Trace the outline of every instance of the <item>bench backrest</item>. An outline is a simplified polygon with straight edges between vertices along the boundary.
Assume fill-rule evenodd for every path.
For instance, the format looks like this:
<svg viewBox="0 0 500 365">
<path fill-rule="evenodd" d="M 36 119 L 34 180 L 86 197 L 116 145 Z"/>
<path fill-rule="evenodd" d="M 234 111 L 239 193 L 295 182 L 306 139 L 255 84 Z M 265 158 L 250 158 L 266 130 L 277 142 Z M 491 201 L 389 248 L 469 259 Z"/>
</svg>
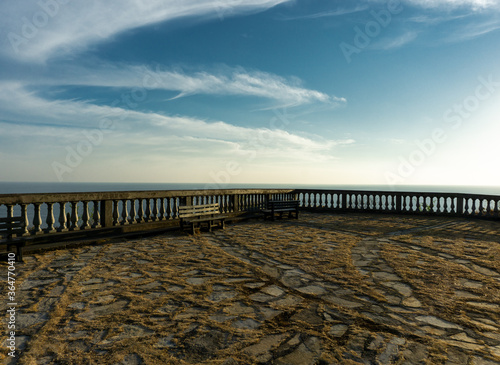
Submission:
<svg viewBox="0 0 500 365">
<path fill-rule="evenodd" d="M 0 218 L 0 238 L 7 238 L 13 235 L 18 235 L 24 233 L 24 219 L 21 217 L 11 217 L 9 218 Z"/>
<path fill-rule="evenodd" d="M 298 209 L 299 205 L 299 201 L 297 200 L 291 200 L 287 201 L 269 201 L 268 204 L 268 209 L 289 209 L 291 208 Z"/>
<path fill-rule="evenodd" d="M 179 206 L 179 218 L 186 218 L 200 216 L 218 214 L 220 213 L 219 204 L 215 203 L 213 204 L 196 205 L 190 206 Z"/>
</svg>

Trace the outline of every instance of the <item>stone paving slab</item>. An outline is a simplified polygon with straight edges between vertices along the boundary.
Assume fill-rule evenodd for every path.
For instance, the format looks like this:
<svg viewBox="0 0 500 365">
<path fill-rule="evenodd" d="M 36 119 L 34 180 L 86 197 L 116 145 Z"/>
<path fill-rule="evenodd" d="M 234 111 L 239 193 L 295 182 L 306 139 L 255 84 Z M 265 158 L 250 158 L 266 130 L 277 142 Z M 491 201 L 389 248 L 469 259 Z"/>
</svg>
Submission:
<svg viewBox="0 0 500 365">
<path fill-rule="evenodd" d="M 299 220 L 280 220 L 275 222 L 249 221 L 201 235 L 170 234 L 106 245 L 55 251 L 26 257 L 26 263 L 16 265 L 18 303 L 16 325 L 17 356 L 12 360 L 4 350 L 0 356 L 6 364 L 403 364 L 466 364 L 487 365 L 500 364 L 500 223 L 433 218 L 304 213 Z M 3 313 L 7 310 L 5 301 L 0 304 Z"/>
</svg>

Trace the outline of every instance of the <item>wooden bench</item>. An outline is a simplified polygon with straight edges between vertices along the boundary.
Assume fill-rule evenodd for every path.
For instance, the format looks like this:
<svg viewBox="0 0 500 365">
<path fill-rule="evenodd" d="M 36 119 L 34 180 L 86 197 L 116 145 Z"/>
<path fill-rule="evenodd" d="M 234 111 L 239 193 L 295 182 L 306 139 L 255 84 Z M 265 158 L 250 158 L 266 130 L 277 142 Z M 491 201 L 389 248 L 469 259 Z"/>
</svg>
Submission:
<svg viewBox="0 0 500 365">
<path fill-rule="evenodd" d="M 220 213 L 219 204 L 215 202 L 214 204 L 210 204 L 187 206 L 179 206 L 179 214 L 181 229 L 184 229 L 185 225 L 189 225 L 191 229 L 191 233 L 194 234 L 196 230 L 200 230 L 202 226 L 206 224 L 210 233 L 213 227 L 219 227 L 224 229 L 224 222 L 227 216 Z"/>
<path fill-rule="evenodd" d="M 277 200 L 270 200 L 267 205 L 267 209 L 263 210 L 264 215 L 264 219 L 268 219 L 275 220 L 276 215 L 277 213 L 281 219 L 283 217 L 283 213 L 288 213 L 288 217 L 291 218 L 294 214 L 296 219 L 298 219 L 299 205 L 299 200 L 289 200 L 285 201 Z"/>
<path fill-rule="evenodd" d="M 1 244 L 8 246 L 7 247 L 7 252 L 12 252 L 12 247 L 15 246 L 16 248 L 16 260 L 22 263 L 23 259 L 23 254 L 22 250 L 25 245 L 25 240 L 17 237 L 22 237 L 25 231 L 25 223 L 23 217 L 9 217 L 5 218 L 0 218 L 0 238 L 2 238 Z"/>
</svg>

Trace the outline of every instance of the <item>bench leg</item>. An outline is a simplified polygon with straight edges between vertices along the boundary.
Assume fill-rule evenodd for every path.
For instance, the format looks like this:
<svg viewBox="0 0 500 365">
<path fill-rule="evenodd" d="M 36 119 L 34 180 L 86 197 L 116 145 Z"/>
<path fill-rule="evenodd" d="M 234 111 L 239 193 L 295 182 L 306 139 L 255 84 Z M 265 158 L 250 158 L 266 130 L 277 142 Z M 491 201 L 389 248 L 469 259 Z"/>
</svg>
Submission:
<svg viewBox="0 0 500 365">
<path fill-rule="evenodd" d="M 25 243 L 23 242 L 21 243 L 15 243 L 7 244 L 7 252 L 11 252 L 13 251 L 12 249 L 14 245 L 16 248 L 16 262 L 24 262 L 23 259 L 23 248 L 25 245 Z"/>
<path fill-rule="evenodd" d="M 17 248 L 17 261 L 20 262 L 24 262 L 23 259 L 23 251 L 24 243 L 20 243 L 22 244 L 18 244 L 16 248 Z"/>
</svg>

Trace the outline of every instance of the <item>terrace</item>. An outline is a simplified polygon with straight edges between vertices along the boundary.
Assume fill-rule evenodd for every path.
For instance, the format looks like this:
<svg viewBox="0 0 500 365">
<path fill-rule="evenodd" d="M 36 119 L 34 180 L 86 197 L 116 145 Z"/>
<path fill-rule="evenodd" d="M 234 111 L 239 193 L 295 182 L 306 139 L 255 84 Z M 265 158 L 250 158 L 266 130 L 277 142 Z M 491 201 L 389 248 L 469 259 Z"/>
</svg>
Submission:
<svg viewBox="0 0 500 365">
<path fill-rule="evenodd" d="M 144 238 L 116 239 L 112 242 L 25 255 L 25 263 L 16 263 L 17 317 L 16 321 L 17 359 L 11 359 L 2 352 L 3 360 L 10 363 L 139 364 L 368 364 L 471 364 L 492 365 L 500 362 L 500 243 L 499 222 L 464 218 L 465 206 L 457 215 L 457 200 L 436 198 L 442 202 L 427 209 L 432 199 L 422 200 L 412 215 L 396 214 L 388 208 L 388 214 L 373 214 L 376 207 L 398 207 L 397 198 L 359 198 L 367 204 L 351 205 L 332 195 L 302 192 L 298 196 L 304 209 L 299 220 L 280 220 L 273 222 L 251 219 L 228 225 L 226 229 L 192 236 L 175 230 Z M 225 198 L 228 211 L 259 205 L 265 199 L 249 195 L 243 199 Z M 498 208 L 483 210 L 484 215 L 498 215 Z M 467 213 L 479 215 L 483 202 Z M 306 211 L 307 207 L 323 211 Z M 2 301 L 2 312 L 8 308 Z M 357 211 L 345 213 L 349 207 Z"/>
</svg>

